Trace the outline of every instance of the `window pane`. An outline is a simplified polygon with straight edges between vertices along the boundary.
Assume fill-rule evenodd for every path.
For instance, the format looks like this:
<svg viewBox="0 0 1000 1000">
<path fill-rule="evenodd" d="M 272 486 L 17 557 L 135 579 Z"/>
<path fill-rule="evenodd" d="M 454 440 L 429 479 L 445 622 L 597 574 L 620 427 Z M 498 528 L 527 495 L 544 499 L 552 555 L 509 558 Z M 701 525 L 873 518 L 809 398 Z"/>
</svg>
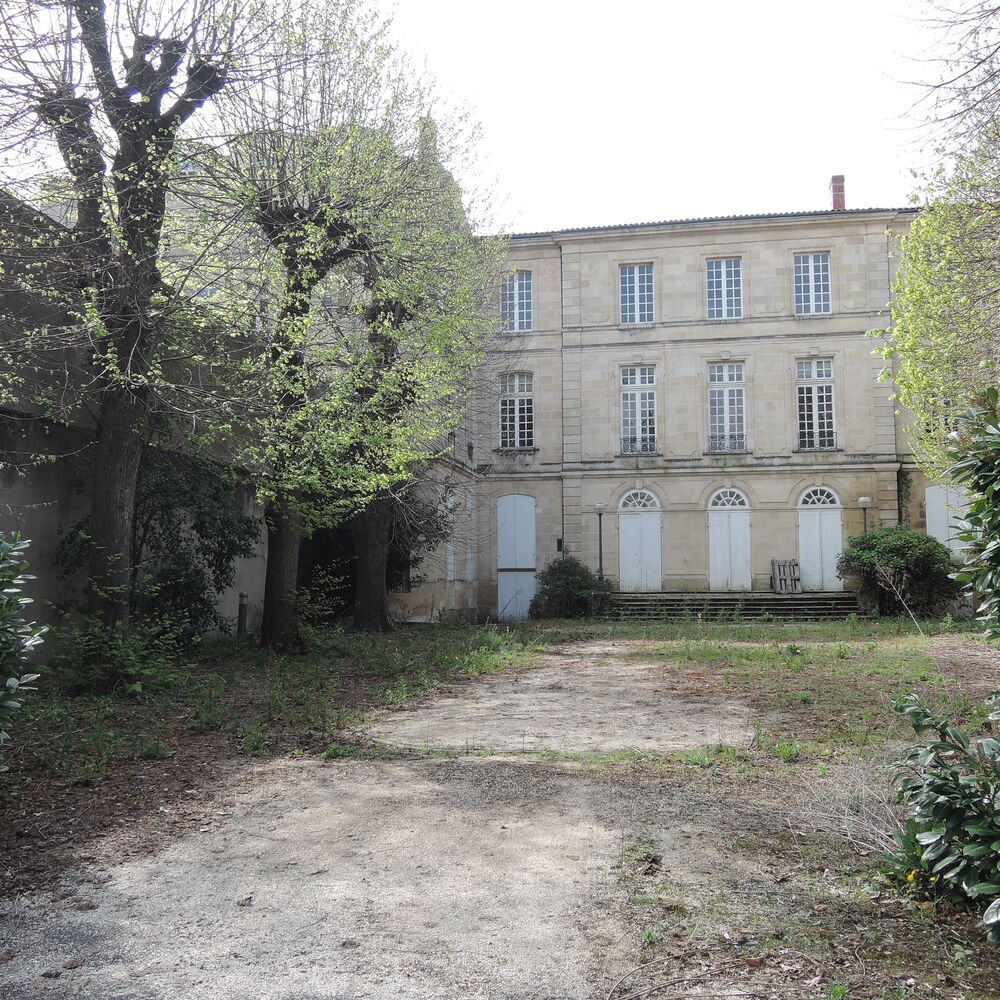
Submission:
<svg viewBox="0 0 1000 1000">
<path fill-rule="evenodd" d="M 826 313 L 830 311 L 830 269 L 828 253 L 813 254 L 813 305 L 812 312 L 817 313 Z"/>
<path fill-rule="evenodd" d="M 620 324 L 653 323 L 653 264 L 642 265 L 620 265 Z"/>
<path fill-rule="evenodd" d="M 726 300 L 725 313 L 727 319 L 741 318 L 742 310 L 741 265 L 741 258 L 734 258 L 725 260 L 726 272 Z"/>
<path fill-rule="evenodd" d="M 636 274 L 634 265 L 623 265 L 620 269 L 620 321 L 623 324 L 636 322 Z"/>
<path fill-rule="evenodd" d="M 501 377 L 500 422 L 500 448 L 533 448 L 533 378 L 532 373 L 509 373 Z"/>
<path fill-rule="evenodd" d="M 809 269 L 809 255 L 794 255 L 794 280 L 795 310 L 796 314 L 807 314 L 811 312 L 810 280 Z"/>
<path fill-rule="evenodd" d="M 653 323 L 653 269 L 652 264 L 638 266 L 638 322 L 643 323 Z"/>
<path fill-rule="evenodd" d="M 744 420 L 745 402 L 743 382 L 745 365 L 741 362 L 709 364 L 709 451 L 714 452 L 741 452 L 746 450 L 745 424 Z"/>
<path fill-rule="evenodd" d="M 518 271 L 517 276 L 517 314 L 516 319 L 518 331 L 530 331 L 532 327 L 532 275 L 530 271 Z"/>
<path fill-rule="evenodd" d="M 798 386 L 798 414 L 799 444 L 800 448 L 815 448 L 815 429 L 813 413 L 813 386 Z"/>
<path fill-rule="evenodd" d="M 818 359 L 814 361 L 797 361 L 797 372 L 800 383 L 797 389 L 799 447 L 803 449 L 824 449 L 836 447 L 836 435 L 834 425 L 833 359 Z"/>
<path fill-rule="evenodd" d="M 516 301 L 515 280 L 515 275 L 509 275 L 502 281 L 500 296 L 501 330 L 505 332 L 513 332 L 514 326 Z"/>
<path fill-rule="evenodd" d="M 708 260 L 707 265 L 707 285 L 708 319 L 724 319 L 723 306 L 723 283 L 722 260 Z"/>
<path fill-rule="evenodd" d="M 795 313 L 799 315 L 827 313 L 831 312 L 830 301 L 830 254 L 825 252 L 810 254 L 798 254 L 794 256 Z"/>
</svg>

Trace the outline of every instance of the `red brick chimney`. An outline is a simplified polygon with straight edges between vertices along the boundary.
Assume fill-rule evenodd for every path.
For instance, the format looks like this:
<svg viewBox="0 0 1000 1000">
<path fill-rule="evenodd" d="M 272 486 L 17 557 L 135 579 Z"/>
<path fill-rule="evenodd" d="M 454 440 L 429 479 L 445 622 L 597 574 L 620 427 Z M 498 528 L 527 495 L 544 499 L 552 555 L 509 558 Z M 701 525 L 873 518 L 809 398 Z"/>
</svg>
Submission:
<svg viewBox="0 0 1000 1000">
<path fill-rule="evenodd" d="M 834 211 L 845 210 L 846 206 L 845 199 L 845 179 L 844 175 L 832 175 L 830 183 L 830 189 L 832 200 L 832 208 Z"/>
</svg>

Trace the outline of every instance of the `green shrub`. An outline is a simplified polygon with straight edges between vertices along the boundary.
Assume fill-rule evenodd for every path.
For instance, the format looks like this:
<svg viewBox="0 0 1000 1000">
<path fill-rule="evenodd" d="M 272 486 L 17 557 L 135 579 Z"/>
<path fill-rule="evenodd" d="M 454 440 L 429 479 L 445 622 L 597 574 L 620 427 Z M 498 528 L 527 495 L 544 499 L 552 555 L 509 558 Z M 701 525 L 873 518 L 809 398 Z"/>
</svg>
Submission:
<svg viewBox="0 0 1000 1000">
<path fill-rule="evenodd" d="M 106 624 L 95 618 L 88 618 L 81 624 L 68 624 L 58 629 L 56 635 L 55 654 L 50 662 L 64 688 L 71 693 L 106 693 L 114 691 L 122 694 L 137 695 L 159 688 L 168 687 L 179 681 L 178 659 L 185 647 L 187 636 L 187 621 L 138 622 Z"/>
<path fill-rule="evenodd" d="M 554 561 L 538 575 L 536 593 L 529 607 L 529 615 L 533 618 L 563 618 L 580 617 L 589 613 L 590 596 L 597 584 L 596 576 L 583 562 L 572 556 L 564 555 Z"/>
<path fill-rule="evenodd" d="M 838 572 L 842 578 L 852 574 L 860 578 L 862 592 L 877 603 L 880 611 L 887 614 L 901 613 L 908 608 L 912 613 L 929 615 L 940 611 L 943 605 L 955 597 L 960 587 L 952 577 L 951 554 L 947 547 L 931 537 L 898 525 L 873 530 L 850 539 L 838 562 Z"/>
<path fill-rule="evenodd" d="M 134 515 L 136 528 L 133 542 L 129 594 L 130 616 L 133 622 L 155 622 L 165 617 L 183 625 L 183 636 L 188 641 L 212 629 L 229 630 L 230 620 L 216 610 L 219 596 L 234 583 L 236 560 L 253 556 L 261 524 L 243 510 L 242 493 L 244 486 L 236 472 L 205 459 L 151 446 L 145 449 L 138 481 Z M 56 556 L 66 581 L 79 579 L 86 569 L 92 546 L 87 517 L 63 530 Z"/>
<path fill-rule="evenodd" d="M 914 694 L 896 701 L 894 712 L 907 717 L 919 737 L 931 732 L 933 740 L 912 746 L 894 766 L 905 775 L 898 785 L 900 799 L 909 809 L 908 825 L 896 835 L 896 849 L 889 854 L 890 876 L 917 895 L 947 898 L 962 906 L 976 907 L 987 904 L 983 916 L 991 943 L 1000 943 L 1000 817 L 998 811 L 1000 788 L 1000 742 L 989 736 L 972 741 L 945 718 L 934 716 Z M 987 698 L 988 720 L 1000 721 L 1000 692 Z"/>
<path fill-rule="evenodd" d="M 41 642 L 46 629 L 24 620 L 24 608 L 33 601 L 21 594 L 25 582 L 34 578 L 26 574 L 28 563 L 22 558 L 30 543 L 16 534 L 8 538 L 0 533 L 0 677 L 5 680 L 0 692 L 0 747 L 10 739 L 5 728 L 22 707 L 24 692 L 35 690 L 31 683 L 40 676 L 35 673 L 19 673 L 33 649 Z"/>
<path fill-rule="evenodd" d="M 966 488 L 969 494 L 969 503 L 959 538 L 969 546 L 965 554 L 965 568 L 955 577 L 970 593 L 980 595 L 979 620 L 985 623 L 988 634 L 1000 636 L 1000 479 L 1000 394 L 995 387 L 985 393 L 983 407 L 962 417 L 956 443 L 949 453 L 954 462 L 948 473 L 952 479 Z"/>
</svg>

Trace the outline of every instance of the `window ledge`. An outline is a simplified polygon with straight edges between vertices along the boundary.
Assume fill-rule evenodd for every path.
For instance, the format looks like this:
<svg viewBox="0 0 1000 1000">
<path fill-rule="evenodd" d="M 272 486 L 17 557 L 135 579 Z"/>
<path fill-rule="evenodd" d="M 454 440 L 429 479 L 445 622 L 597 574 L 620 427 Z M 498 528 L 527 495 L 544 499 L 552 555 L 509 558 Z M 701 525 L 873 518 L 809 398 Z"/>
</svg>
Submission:
<svg viewBox="0 0 1000 1000">
<path fill-rule="evenodd" d="M 658 451 L 656 452 L 641 452 L 617 453 L 614 458 L 618 459 L 627 458 L 627 459 L 646 458 L 663 458 L 663 453 Z"/>
<path fill-rule="evenodd" d="M 845 449 L 835 446 L 827 447 L 799 448 L 793 449 L 793 454 L 836 453 L 842 453 Z"/>
<path fill-rule="evenodd" d="M 539 447 L 509 447 L 508 448 L 498 447 L 493 449 L 493 454 L 498 455 L 506 455 L 510 456 L 523 455 L 531 455 L 539 452 Z"/>
<path fill-rule="evenodd" d="M 831 310 L 826 312 L 802 313 L 794 313 L 793 315 L 794 319 L 800 320 L 804 320 L 828 318 L 834 315 L 833 311 Z"/>
<path fill-rule="evenodd" d="M 618 323 L 618 329 L 621 330 L 651 329 L 656 326 L 656 321 L 650 322 Z"/>
<path fill-rule="evenodd" d="M 752 454 L 750 449 L 743 449 L 739 450 L 710 450 L 703 452 L 703 456 L 710 457 L 744 456 Z"/>
<path fill-rule="evenodd" d="M 500 335 L 507 337 L 522 336 L 534 333 L 533 327 L 526 330 L 499 330 Z"/>
</svg>

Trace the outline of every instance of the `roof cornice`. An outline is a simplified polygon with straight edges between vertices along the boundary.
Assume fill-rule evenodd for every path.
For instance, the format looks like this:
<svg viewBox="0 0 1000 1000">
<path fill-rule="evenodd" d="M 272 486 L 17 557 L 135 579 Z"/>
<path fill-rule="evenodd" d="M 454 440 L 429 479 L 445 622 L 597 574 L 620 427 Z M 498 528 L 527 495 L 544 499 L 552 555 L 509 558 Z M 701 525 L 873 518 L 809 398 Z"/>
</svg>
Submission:
<svg viewBox="0 0 1000 1000">
<path fill-rule="evenodd" d="M 682 219 L 583 227 L 547 231 L 515 233 L 508 236 L 512 243 L 542 240 L 584 238 L 638 232 L 651 232 L 708 226 L 742 226 L 764 222 L 769 223 L 795 222 L 807 220 L 856 221 L 863 217 L 880 218 L 890 218 L 901 215 L 912 216 L 919 212 L 919 208 L 909 207 L 869 208 L 768 213 Z"/>
</svg>

